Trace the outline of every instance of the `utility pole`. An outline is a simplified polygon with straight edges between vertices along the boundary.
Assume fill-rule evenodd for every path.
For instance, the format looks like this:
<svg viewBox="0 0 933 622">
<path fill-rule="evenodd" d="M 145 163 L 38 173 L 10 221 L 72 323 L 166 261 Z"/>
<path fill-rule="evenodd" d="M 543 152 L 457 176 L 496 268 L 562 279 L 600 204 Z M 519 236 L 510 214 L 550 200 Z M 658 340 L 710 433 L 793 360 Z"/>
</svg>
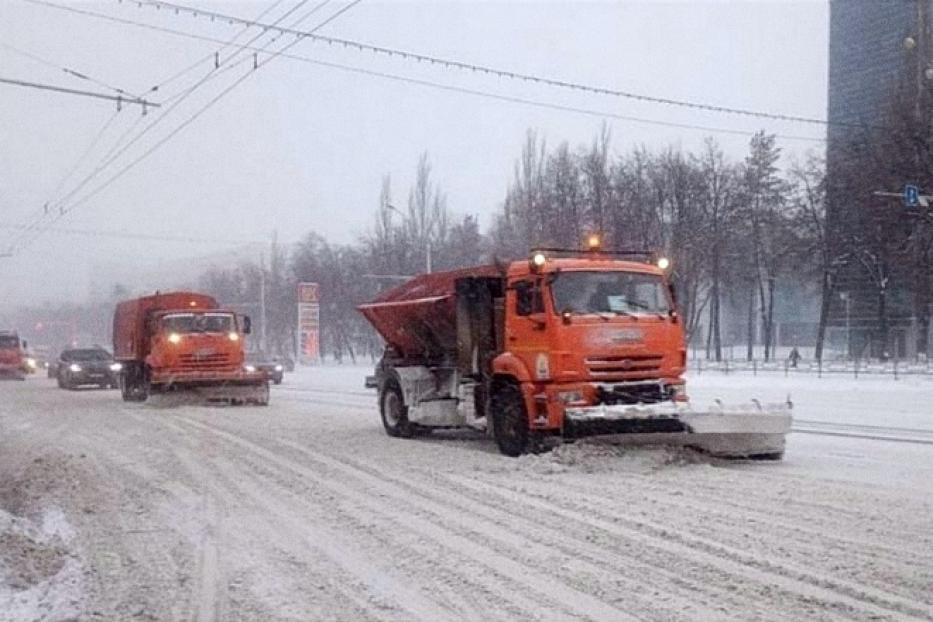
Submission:
<svg viewBox="0 0 933 622">
<path fill-rule="evenodd" d="M 259 278 L 260 292 L 260 346 L 264 356 L 267 352 L 266 325 L 266 301 L 265 270 L 264 253 L 260 253 L 260 274 Z"/>
<path fill-rule="evenodd" d="M 848 359 L 851 355 L 851 343 L 850 320 L 850 300 L 849 291 L 839 293 L 840 297 L 844 302 L 845 306 L 845 323 L 846 345 L 846 358 Z"/>
</svg>

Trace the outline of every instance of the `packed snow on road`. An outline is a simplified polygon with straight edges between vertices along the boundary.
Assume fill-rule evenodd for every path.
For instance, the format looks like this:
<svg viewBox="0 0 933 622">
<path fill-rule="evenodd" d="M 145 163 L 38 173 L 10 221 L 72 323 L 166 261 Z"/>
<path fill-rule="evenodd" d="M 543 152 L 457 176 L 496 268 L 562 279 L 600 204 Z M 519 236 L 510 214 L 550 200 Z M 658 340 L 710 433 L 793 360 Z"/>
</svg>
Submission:
<svg viewBox="0 0 933 622">
<path fill-rule="evenodd" d="M 933 606 L 933 420 L 928 413 L 933 384 L 929 379 L 862 378 L 704 373 L 687 378 L 693 400 L 699 404 L 757 396 L 763 401 L 792 400 L 796 419 L 783 462 L 720 461 L 685 449 L 625 447 L 600 438 L 562 445 L 548 453 L 508 459 L 480 432 L 440 432 L 411 439 L 388 438 L 378 417 L 375 393 L 362 387 L 370 368 L 333 366 L 298 370 L 272 391 L 271 405 L 234 407 L 122 402 L 114 390 L 61 391 L 46 378 L 0 384 L 0 619 L 5 620 L 713 620 L 932 620 Z"/>
</svg>

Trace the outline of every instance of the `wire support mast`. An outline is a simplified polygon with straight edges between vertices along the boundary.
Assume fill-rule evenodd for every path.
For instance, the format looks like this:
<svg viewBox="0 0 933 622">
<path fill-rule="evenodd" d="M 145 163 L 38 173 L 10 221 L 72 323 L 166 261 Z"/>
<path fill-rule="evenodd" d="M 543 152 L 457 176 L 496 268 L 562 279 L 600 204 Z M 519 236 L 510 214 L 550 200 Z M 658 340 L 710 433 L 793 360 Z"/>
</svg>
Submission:
<svg viewBox="0 0 933 622">
<path fill-rule="evenodd" d="M 117 109 L 120 110 L 124 104 L 131 105 L 138 105 L 142 107 L 143 114 L 147 114 L 148 108 L 157 108 L 161 105 L 142 98 L 130 97 L 77 89 L 48 84 L 38 83 L 9 78 L 0 77 L 0 83 L 27 88 L 51 91 L 65 94 L 95 98 L 113 101 L 117 102 Z"/>
</svg>

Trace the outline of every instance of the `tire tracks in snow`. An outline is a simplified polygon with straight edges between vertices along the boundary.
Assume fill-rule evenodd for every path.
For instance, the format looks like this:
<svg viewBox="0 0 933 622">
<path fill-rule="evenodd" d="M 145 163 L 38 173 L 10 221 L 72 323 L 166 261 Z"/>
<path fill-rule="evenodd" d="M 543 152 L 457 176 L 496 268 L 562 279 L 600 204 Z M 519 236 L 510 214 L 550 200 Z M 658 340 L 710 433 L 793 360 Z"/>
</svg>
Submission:
<svg viewBox="0 0 933 622">
<path fill-rule="evenodd" d="M 449 613 L 395 579 L 385 570 L 359 552 L 356 547 L 334 531 L 325 528 L 319 523 L 312 524 L 301 519 L 302 513 L 294 512 L 295 508 L 276 498 L 282 496 L 282 486 L 270 486 L 268 480 L 263 480 L 247 470 L 232 468 L 222 469 L 216 458 L 195 464 L 200 473 L 197 477 L 213 496 L 227 499 L 229 504 L 235 500 L 247 501 L 264 513 L 275 525 L 273 538 L 283 550 L 294 549 L 296 544 L 326 559 L 337 573 L 360 589 L 376 587 L 373 594 L 378 601 L 367 603 L 350 597 L 364 611 L 368 609 L 384 610 L 401 609 L 423 620 L 445 619 Z M 179 437 L 190 438 L 190 429 L 185 429 L 181 416 L 161 417 L 158 423 L 177 432 Z M 270 537 L 270 530 L 258 530 L 256 535 Z M 341 590 L 343 598 L 348 596 L 347 590 Z M 206 473 L 213 470 L 212 478 Z"/>
<path fill-rule="evenodd" d="M 794 562 L 761 562 L 750 558 L 734 545 L 723 544 L 717 540 L 709 540 L 709 537 L 681 539 L 682 543 L 707 552 L 724 559 L 736 561 L 750 568 L 770 572 L 786 581 L 790 579 L 821 589 L 830 590 L 831 594 L 823 591 L 820 596 L 829 600 L 840 600 L 854 607 L 868 607 L 874 615 L 896 613 L 916 616 L 922 619 L 933 619 L 929 603 L 920 601 L 902 593 L 894 593 L 866 584 L 863 579 L 859 582 L 837 579 L 829 575 L 821 575 Z M 880 545 L 880 550 L 895 557 L 907 551 L 899 551 Z M 792 523 L 781 526 L 787 530 L 807 533 Z M 822 534 L 810 531 L 810 535 L 819 539 Z M 320 391 L 324 393 L 340 394 L 340 391 Z M 661 530 L 662 536 L 671 535 Z M 645 524 L 636 524 L 644 530 Z M 867 559 L 869 566 L 875 560 Z M 342 392 L 348 395 L 356 395 L 356 393 Z M 344 404 L 355 408 L 355 404 Z M 772 519 L 766 517 L 766 524 Z M 856 550 L 860 543 L 854 543 Z M 719 490 L 719 500 L 723 496 Z M 815 545 L 811 539 L 809 546 Z M 782 481 L 788 479 L 778 476 Z"/>
<path fill-rule="evenodd" d="M 580 618 L 594 620 L 618 621 L 633 620 L 637 618 L 591 594 L 562 583 L 536 578 L 540 569 L 527 566 L 509 556 L 478 544 L 464 535 L 451 530 L 423 516 L 412 507 L 398 507 L 381 499 L 392 496 L 392 490 L 386 490 L 386 482 L 369 480 L 369 484 L 380 493 L 372 496 L 365 491 L 338 485 L 307 466 L 273 451 L 262 445 L 239 435 L 186 417 L 176 417 L 186 424 L 212 434 L 262 457 L 266 461 L 302 476 L 376 513 L 387 515 L 422 537 L 430 538 L 462 557 L 499 575 L 504 579 L 515 584 L 530 596 L 525 596 L 520 592 L 511 596 L 523 605 L 537 604 L 535 617 L 553 619 L 555 611 L 564 608 L 567 618 Z M 331 468 L 346 471 L 349 466 L 321 455 L 320 462 Z M 358 471 L 355 475 L 357 480 L 367 477 L 367 473 Z M 407 502 L 404 498 L 399 499 L 396 492 L 396 501 Z"/>
<path fill-rule="evenodd" d="M 792 564 L 761 559 L 748 552 L 712 540 L 619 514 L 609 515 L 603 509 L 584 502 L 576 506 L 548 495 L 531 493 L 519 486 L 510 486 L 477 480 L 464 476 L 451 475 L 453 479 L 476 490 L 495 491 L 504 499 L 517 500 L 531 508 L 554 513 L 567 519 L 628 539 L 646 539 L 655 547 L 685 558 L 701 558 L 711 566 L 739 576 L 746 576 L 831 606 L 842 606 L 862 617 L 886 617 L 899 620 L 933 620 L 933 610 L 923 604 L 873 588 L 830 576 L 818 574 L 806 568 Z"/>
<path fill-rule="evenodd" d="M 360 557 L 349 570 L 352 577 L 362 586 L 376 587 L 381 599 L 395 601 L 395 606 L 407 609 L 409 616 L 425 620 L 463 619 L 462 614 L 443 609 L 399 579 L 391 568 L 380 567 L 379 559 Z M 255 484 L 257 501 L 277 509 L 275 516 L 276 521 L 299 541 L 307 539 L 308 533 L 315 530 L 321 531 L 322 520 L 305 522 L 294 517 L 314 512 L 313 505 L 304 500 L 286 484 L 274 484 L 275 478 L 267 476 Z M 346 566 L 355 546 L 347 542 L 335 531 L 331 531 L 307 544 L 314 546 L 330 547 L 328 556 L 339 565 Z M 250 450 L 262 460 L 252 464 L 245 455 L 238 456 L 240 461 L 247 461 L 251 471 L 258 472 L 276 465 L 280 471 L 293 473 L 295 468 L 284 468 L 270 460 L 261 446 L 250 447 L 251 443 L 244 439 L 233 444 Z M 530 611 L 535 611 L 534 619 L 549 619 L 549 608 L 519 596 L 515 598 L 523 608 L 514 610 L 509 619 L 526 616 Z M 219 432 L 183 417 L 175 417 L 165 423 L 176 429 L 189 424 L 209 433 L 216 438 Z M 310 479 L 336 497 L 341 497 L 342 487 L 319 477 Z M 274 491 L 279 496 L 291 497 L 289 504 L 274 501 L 269 495 Z M 237 477 L 242 479 L 249 471 L 237 469 Z M 508 594 L 490 594 L 495 599 L 508 598 Z M 458 587 L 463 587 L 469 583 L 458 579 Z M 381 552 L 393 552 L 391 548 L 383 548 Z M 190 435 L 190 429 L 178 430 Z M 231 440 L 219 438 L 228 444 Z M 248 444 L 245 448 L 241 442 Z"/>
</svg>

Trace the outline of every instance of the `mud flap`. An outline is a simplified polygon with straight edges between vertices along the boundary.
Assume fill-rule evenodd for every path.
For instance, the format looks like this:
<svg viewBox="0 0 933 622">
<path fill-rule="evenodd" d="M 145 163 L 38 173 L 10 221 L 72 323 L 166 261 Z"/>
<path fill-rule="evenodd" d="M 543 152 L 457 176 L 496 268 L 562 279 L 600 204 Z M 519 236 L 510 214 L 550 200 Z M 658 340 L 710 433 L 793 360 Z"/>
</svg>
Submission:
<svg viewBox="0 0 933 622">
<path fill-rule="evenodd" d="M 715 456 L 734 458 L 763 457 L 780 457 L 784 451 L 786 435 L 790 432 L 792 420 L 792 407 L 788 404 L 761 404 L 756 402 L 728 407 L 718 402 L 708 410 L 697 410 L 685 405 L 670 403 L 645 406 L 600 406 L 568 409 L 565 414 L 564 435 L 571 438 L 598 435 L 612 435 L 625 444 L 662 444 L 694 447 Z"/>
</svg>

